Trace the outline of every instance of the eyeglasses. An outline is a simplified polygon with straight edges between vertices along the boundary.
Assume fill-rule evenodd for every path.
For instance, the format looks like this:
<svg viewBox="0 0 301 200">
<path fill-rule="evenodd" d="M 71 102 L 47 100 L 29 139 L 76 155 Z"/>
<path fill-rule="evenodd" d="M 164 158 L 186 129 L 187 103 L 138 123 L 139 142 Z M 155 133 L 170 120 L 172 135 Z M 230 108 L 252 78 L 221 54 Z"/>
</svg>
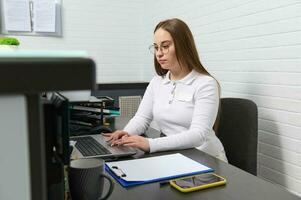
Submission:
<svg viewBox="0 0 301 200">
<path fill-rule="evenodd" d="M 159 46 L 155 44 L 149 46 L 149 50 L 152 54 L 156 54 L 159 50 L 164 54 L 167 54 L 169 51 L 169 47 L 171 46 L 171 42 L 167 41 L 165 42 L 164 42 L 160 45 Z"/>
</svg>

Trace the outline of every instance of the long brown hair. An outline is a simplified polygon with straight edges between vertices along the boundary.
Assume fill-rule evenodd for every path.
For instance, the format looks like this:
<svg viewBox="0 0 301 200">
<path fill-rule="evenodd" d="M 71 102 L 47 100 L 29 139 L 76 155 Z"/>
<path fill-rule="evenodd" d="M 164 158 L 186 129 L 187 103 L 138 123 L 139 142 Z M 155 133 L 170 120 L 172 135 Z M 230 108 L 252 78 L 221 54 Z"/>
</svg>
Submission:
<svg viewBox="0 0 301 200">
<path fill-rule="evenodd" d="M 193 36 L 189 28 L 186 23 L 179 19 L 173 18 L 174 19 L 169 19 L 159 22 L 155 28 L 154 33 L 160 28 L 166 31 L 170 34 L 174 41 L 176 57 L 181 67 L 188 67 L 189 71 L 193 69 L 202 74 L 211 76 L 201 63 L 194 40 Z M 168 70 L 162 68 L 154 56 L 154 61 L 155 69 L 158 75 L 162 76 L 166 74 Z"/>
<path fill-rule="evenodd" d="M 188 67 L 189 71 L 194 70 L 202 74 L 210 76 L 216 80 L 220 91 L 220 87 L 218 81 L 205 69 L 201 63 L 197 50 L 193 36 L 189 28 L 186 23 L 179 19 L 173 18 L 174 19 L 169 19 L 159 22 L 155 28 L 154 33 L 160 28 L 166 31 L 170 34 L 174 41 L 176 57 L 181 67 Z M 159 76 L 163 76 L 169 71 L 162 68 L 158 62 L 155 55 L 154 57 L 154 63 L 156 72 Z M 217 134 L 219 118 L 219 113 L 220 109 L 219 107 L 216 120 L 213 128 Z"/>
</svg>

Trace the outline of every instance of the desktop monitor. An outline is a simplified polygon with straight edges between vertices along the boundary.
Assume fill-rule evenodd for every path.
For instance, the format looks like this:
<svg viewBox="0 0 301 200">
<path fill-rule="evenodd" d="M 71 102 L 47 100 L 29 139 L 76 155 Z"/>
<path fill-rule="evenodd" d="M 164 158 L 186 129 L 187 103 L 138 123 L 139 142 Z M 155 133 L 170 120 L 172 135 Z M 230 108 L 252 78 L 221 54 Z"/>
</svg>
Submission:
<svg viewBox="0 0 301 200">
<path fill-rule="evenodd" d="M 63 199 L 64 193 L 64 166 L 69 164 L 70 157 L 69 134 L 69 103 L 67 99 L 63 96 L 56 92 L 55 92 L 50 95 L 50 99 L 46 100 L 43 104 L 44 112 L 45 141 L 46 162 L 47 184 L 47 191 L 48 199 Z"/>
<path fill-rule="evenodd" d="M 64 151 L 63 145 L 60 141 L 68 141 L 63 138 L 60 140 L 60 136 L 54 128 L 52 133 L 47 130 L 47 141 L 45 141 L 45 131 L 44 124 L 58 122 L 44 121 L 44 115 L 51 120 L 51 116 L 60 115 L 59 108 L 53 105 L 48 107 L 48 112 L 44 113 L 43 108 L 46 104 L 51 105 L 51 100 L 42 105 L 41 94 L 44 92 L 55 91 L 89 90 L 95 89 L 96 83 L 96 67 L 94 61 L 81 53 L 74 51 L 23 51 L 7 52 L 0 53 L 0 95 L 4 96 L 8 95 L 17 101 L 16 106 L 14 100 L 8 103 L 7 108 L 14 111 L 17 105 L 22 108 L 16 118 L 18 127 L 12 129 L 13 135 L 8 131 L 1 133 L 5 139 L 9 139 L 6 143 L 11 146 L 21 144 L 20 148 L 14 148 L 13 153 L 9 151 L 6 152 L 7 157 L 12 157 L 9 161 L 14 168 L 4 166 L 3 171 L 15 169 L 24 172 L 24 176 L 11 176 L 10 180 L 1 180 L 0 185 L 5 185 L 12 186 L 10 190 L 4 192 L 13 200 L 16 194 L 20 194 L 24 199 L 41 200 L 52 199 L 47 197 L 47 171 L 53 171 L 56 165 L 62 171 L 62 163 L 68 162 L 66 155 Z M 14 137 L 9 137 L 6 135 L 11 135 L 22 136 L 17 144 L 14 140 Z M 2 117 L 6 118 L 9 113 L 2 113 Z M 21 182 L 17 187 L 13 187 L 15 182 Z M 14 153 L 19 149 L 23 151 L 20 153 Z M 46 169 L 46 160 L 48 165 L 48 169 Z M 46 147 L 48 153 L 46 159 Z M 54 182 L 54 176 L 50 181 Z M 0 148 L 5 151 L 5 147 Z M 51 198 L 57 200 L 61 198 Z M 0 191 L 1 200 L 2 191 Z M 3 128 L 0 130 L 7 130 Z"/>
</svg>

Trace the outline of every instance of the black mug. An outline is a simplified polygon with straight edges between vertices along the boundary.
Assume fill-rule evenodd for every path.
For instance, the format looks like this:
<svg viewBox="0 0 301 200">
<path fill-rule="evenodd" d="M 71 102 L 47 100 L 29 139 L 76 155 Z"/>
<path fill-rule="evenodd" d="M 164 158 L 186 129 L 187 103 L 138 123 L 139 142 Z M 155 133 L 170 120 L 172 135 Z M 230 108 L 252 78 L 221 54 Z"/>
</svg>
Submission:
<svg viewBox="0 0 301 200">
<path fill-rule="evenodd" d="M 108 198 L 111 194 L 113 190 L 114 184 L 110 177 L 104 174 L 105 172 L 105 162 L 101 159 L 96 159 L 91 158 L 87 159 L 72 160 L 70 163 L 69 170 L 68 178 L 69 176 L 69 188 L 72 200 L 103 200 Z M 109 188 L 107 194 L 101 197 L 103 193 L 104 179 L 107 179 L 109 182 Z"/>
</svg>

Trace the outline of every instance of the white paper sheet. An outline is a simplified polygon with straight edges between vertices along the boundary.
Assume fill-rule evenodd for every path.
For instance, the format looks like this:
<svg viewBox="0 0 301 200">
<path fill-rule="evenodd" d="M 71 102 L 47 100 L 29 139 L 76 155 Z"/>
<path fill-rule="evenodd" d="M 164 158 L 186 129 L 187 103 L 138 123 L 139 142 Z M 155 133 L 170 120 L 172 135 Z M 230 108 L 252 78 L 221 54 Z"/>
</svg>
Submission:
<svg viewBox="0 0 301 200">
<path fill-rule="evenodd" d="M 114 173 L 121 176 L 123 173 L 127 176 L 121 178 L 127 181 L 148 181 L 161 178 L 175 176 L 183 174 L 189 174 L 195 172 L 200 172 L 212 169 L 199 163 L 179 153 L 175 153 L 177 154 L 172 154 L 168 155 L 137 159 L 125 161 L 108 162 L 107 164 Z"/>
<path fill-rule="evenodd" d="M 28 0 L 4 0 L 4 14 L 5 30 L 10 31 L 31 31 L 30 11 L 30 7 L 29 2 Z"/>
<path fill-rule="evenodd" d="M 33 15 L 34 31 L 39 32 L 55 32 L 56 22 L 56 4 L 55 0 L 35 0 L 34 3 Z"/>
</svg>

